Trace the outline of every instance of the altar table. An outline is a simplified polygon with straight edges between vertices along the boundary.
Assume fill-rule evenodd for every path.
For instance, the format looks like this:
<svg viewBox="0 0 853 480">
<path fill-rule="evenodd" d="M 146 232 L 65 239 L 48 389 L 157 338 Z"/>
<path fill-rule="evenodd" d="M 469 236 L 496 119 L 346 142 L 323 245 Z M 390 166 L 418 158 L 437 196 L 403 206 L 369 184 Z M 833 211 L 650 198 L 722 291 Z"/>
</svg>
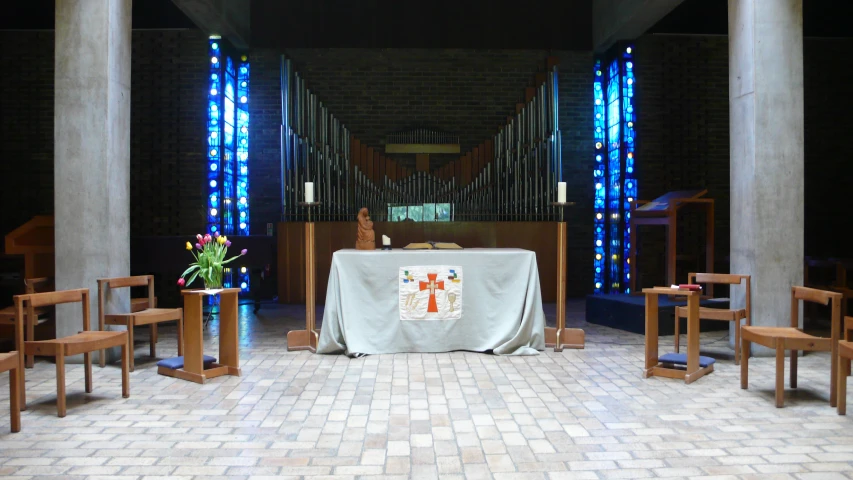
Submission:
<svg viewBox="0 0 853 480">
<path fill-rule="evenodd" d="M 490 351 L 500 355 L 534 355 L 545 348 L 544 338 L 545 318 L 542 303 L 535 252 L 518 249 L 467 249 L 463 250 L 409 250 L 373 251 L 341 250 L 334 253 L 317 353 L 382 354 L 406 352 Z"/>
</svg>

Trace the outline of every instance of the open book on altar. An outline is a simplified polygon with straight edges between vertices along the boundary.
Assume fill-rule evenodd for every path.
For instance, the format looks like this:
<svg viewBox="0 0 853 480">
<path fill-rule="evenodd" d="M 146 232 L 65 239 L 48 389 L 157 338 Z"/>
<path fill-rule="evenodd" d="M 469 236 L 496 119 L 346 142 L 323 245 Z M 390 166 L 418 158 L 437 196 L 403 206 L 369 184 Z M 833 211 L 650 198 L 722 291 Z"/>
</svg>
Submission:
<svg viewBox="0 0 853 480">
<path fill-rule="evenodd" d="M 404 247 L 404 249 L 412 250 L 435 249 L 462 249 L 462 247 L 457 244 L 453 243 L 427 242 L 423 243 L 411 243 Z"/>
</svg>

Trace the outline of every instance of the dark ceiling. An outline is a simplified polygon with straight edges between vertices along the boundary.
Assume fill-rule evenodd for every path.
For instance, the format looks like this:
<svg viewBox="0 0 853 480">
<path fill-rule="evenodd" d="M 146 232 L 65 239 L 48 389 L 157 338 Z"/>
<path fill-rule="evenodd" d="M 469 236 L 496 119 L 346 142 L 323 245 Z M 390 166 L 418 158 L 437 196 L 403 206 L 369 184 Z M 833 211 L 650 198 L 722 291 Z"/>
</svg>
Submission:
<svg viewBox="0 0 853 480">
<path fill-rule="evenodd" d="M 697 34 L 728 35 L 727 0 L 686 0 L 650 29 L 648 33 L 669 34 Z M 808 37 L 853 37 L 853 26 L 850 21 L 853 16 L 853 0 L 804 0 L 803 8 L 804 35 Z"/>
<path fill-rule="evenodd" d="M 452 0 L 432 0 L 428 2 L 413 2 L 397 0 L 305 0 L 285 2 L 281 0 L 252 0 L 252 35 L 255 46 L 315 46 L 380 46 L 385 48 L 415 46 L 438 48 L 457 46 L 501 48 L 591 48 L 591 0 L 529 0 L 512 4 Z M 685 0 L 681 5 L 650 29 L 648 33 L 667 34 L 727 34 L 727 0 Z M 805 37 L 853 37 L 853 0 L 808 0 L 803 2 Z M 4 1 L 0 29 L 54 29 L 54 0 Z M 133 29 L 195 28 L 194 24 L 169 0 L 134 0 L 133 5 Z"/>
<path fill-rule="evenodd" d="M 54 0 L 16 0 L 12 1 L 6 0 L 3 6 L 3 15 L 0 15 L 0 29 L 54 29 L 54 22 L 55 4 Z M 132 4 L 132 28 L 137 29 L 168 29 L 195 28 L 194 24 L 169 0 L 134 0 Z"/>
</svg>

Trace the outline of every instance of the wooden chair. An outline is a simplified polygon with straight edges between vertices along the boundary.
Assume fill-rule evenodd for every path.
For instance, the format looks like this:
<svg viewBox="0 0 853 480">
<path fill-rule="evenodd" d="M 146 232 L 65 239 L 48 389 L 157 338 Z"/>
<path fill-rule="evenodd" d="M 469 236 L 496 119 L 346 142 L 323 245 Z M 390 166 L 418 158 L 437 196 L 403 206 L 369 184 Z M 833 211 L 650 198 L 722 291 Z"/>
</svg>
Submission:
<svg viewBox="0 0 853 480">
<path fill-rule="evenodd" d="M 150 325 L 150 357 L 156 357 L 157 329 L 158 324 L 166 322 L 177 321 L 178 337 L 178 356 L 183 356 L 183 312 L 181 308 L 167 309 L 148 307 L 157 303 L 154 294 L 154 279 L 152 275 L 139 276 L 98 279 L 99 330 L 103 331 L 106 325 L 119 325 L 126 326 L 129 338 L 129 344 L 131 351 L 129 368 L 131 372 L 135 370 L 133 350 L 134 342 L 133 327 Z M 116 288 L 148 286 L 148 296 L 145 303 L 137 302 L 136 307 L 131 303 L 131 313 L 105 314 L 105 300 L 106 288 L 116 289 Z M 101 367 L 105 367 L 105 356 L 103 350 L 100 356 L 99 363 Z M 146 307 L 139 309 L 141 305 Z"/>
<path fill-rule="evenodd" d="M 741 366 L 741 389 L 748 389 L 748 365 L 751 342 L 776 350 L 776 379 L 775 394 L 776 406 L 780 408 L 784 405 L 784 359 L 786 350 L 791 350 L 790 363 L 790 388 L 797 388 L 797 351 L 825 351 L 831 353 L 830 382 L 830 406 L 836 405 L 838 359 L 836 354 L 841 328 L 841 293 L 796 286 L 792 288 L 791 303 L 791 327 L 776 327 L 744 326 L 741 330 L 743 356 Z M 831 304 L 831 338 L 818 337 L 805 333 L 798 327 L 799 317 L 799 300 L 825 305 Z"/>
<path fill-rule="evenodd" d="M 35 338 L 35 327 L 49 321 L 52 317 L 53 311 L 48 308 L 38 308 L 34 310 L 35 318 L 25 317 L 25 338 L 32 340 Z M 50 277 L 25 279 L 26 294 L 39 293 L 53 290 L 54 286 L 54 279 Z M 0 324 L 5 325 L 14 326 L 15 320 L 15 307 L 13 305 L 0 310 Z M 25 368 L 32 368 L 34 364 L 34 357 L 30 355 L 25 357 Z"/>
<path fill-rule="evenodd" d="M 851 359 L 853 359 L 853 342 L 846 340 L 838 341 L 838 359 L 839 365 L 837 377 L 837 413 L 840 415 L 846 415 L 846 400 L 847 378 L 851 373 Z M 853 317 L 845 317 L 845 326 L 849 320 L 853 323 Z"/>
<path fill-rule="evenodd" d="M 713 320 L 735 322 L 735 341 L 734 345 L 736 365 L 740 363 L 741 350 L 740 339 L 741 320 L 745 320 L 745 325 L 750 325 L 751 311 L 751 290 L 750 285 L 751 277 L 747 275 L 703 273 L 689 273 L 687 283 L 740 285 L 745 282 L 746 305 L 744 309 L 723 309 L 700 307 L 699 312 L 699 320 Z M 674 342 L 675 352 L 679 354 L 680 342 L 680 324 L 682 318 L 687 318 L 688 310 L 686 306 L 676 308 L 674 335 Z"/>
<path fill-rule="evenodd" d="M 21 366 L 21 361 L 18 351 L 12 351 L 12 352 L 0 354 L 0 372 L 10 371 L 10 398 L 11 432 L 15 433 L 20 431 L 21 426 L 20 403 L 21 396 L 19 391 L 22 383 L 19 378 Z"/>
<path fill-rule="evenodd" d="M 114 347 L 121 347 L 122 355 L 122 397 L 129 398 L 128 343 L 127 331 L 89 331 L 89 289 L 83 289 L 62 291 L 15 296 L 16 320 L 16 346 L 23 349 L 25 355 L 50 356 L 55 357 L 57 378 L 57 408 L 59 417 L 64 417 L 66 413 L 65 382 L 65 357 L 83 354 L 85 370 L 85 392 L 92 393 L 92 371 L 91 352 Z M 66 303 L 81 303 L 83 332 L 66 337 L 40 341 L 23 341 L 23 319 L 25 314 L 32 317 L 36 308 L 52 306 Z M 26 401 L 24 370 L 20 369 L 20 387 L 21 405 L 25 407 Z"/>
</svg>

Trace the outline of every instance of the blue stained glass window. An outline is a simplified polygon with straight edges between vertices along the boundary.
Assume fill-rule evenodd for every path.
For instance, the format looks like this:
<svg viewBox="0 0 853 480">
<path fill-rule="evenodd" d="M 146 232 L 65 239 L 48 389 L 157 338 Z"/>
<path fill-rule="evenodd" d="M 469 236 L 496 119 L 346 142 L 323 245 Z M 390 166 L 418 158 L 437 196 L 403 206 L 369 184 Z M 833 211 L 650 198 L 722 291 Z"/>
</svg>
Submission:
<svg viewBox="0 0 853 480">
<path fill-rule="evenodd" d="M 594 99 L 594 142 L 596 166 L 594 170 L 594 237 L 595 241 L 594 252 L 594 264 L 595 270 L 594 281 L 595 293 L 602 293 L 604 278 L 605 251 L 603 246 L 605 238 L 604 226 L 605 222 L 604 216 L 606 211 L 605 205 L 606 197 L 604 182 L 604 167 L 601 163 L 603 159 L 602 155 L 604 142 L 604 132 L 605 128 L 603 78 L 600 61 L 596 61 L 594 72 L 594 85 L 593 89 Z"/>
<path fill-rule="evenodd" d="M 618 60 L 613 60 L 608 68 L 607 91 L 607 166 L 608 172 L 606 176 L 607 194 L 605 221 L 608 225 L 607 229 L 609 241 L 606 260 L 609 264 L 609 280 L 607 284 L 610 291 L 619 289 L 620 267 L 618 260 L 622 256 L 620 232 L 620 226 L 621 148 L 620 136 L 621 118 L 620 77 L 619 73 L 620 65 Z"/>
<path fill-rule="evenodd" d="M 207 152 L 207 228 L 209 232 L 219 232 L 225 235 L 248 235 L 250 222 L 248 166 L 249 152 L 249 107 L 250 65 L 246 56 L 242 56 L 238 64 L 228 53 L 228 48 L 217 38 L 211 38 L 208 52 L 211 60 L 207 93 L 208 97 Z M 225 269 L 223 281 L 225 286 L 238 285 L 244 291 L 248 291 L 250 283 L 249 271 L 242 267 L 235 272 L 230 268 Z"/>
<path fill-rule="evenodd" d="M 615 56 L 612 51 L 607 63 L 597 59 L 595 64 L 593 88 L 593 131 L 595 146 L 595 160 L 593 172 L 594 203 L 594 293 L 629 293 L 630 277 L 629 253 L 630 249 L 630 215 L 631 205 L 637 198 L 637 186 L 634 157 L 636 118 L 633 102 L 635 80 L 632 48 L 617 47 Z"/>
</svg>

